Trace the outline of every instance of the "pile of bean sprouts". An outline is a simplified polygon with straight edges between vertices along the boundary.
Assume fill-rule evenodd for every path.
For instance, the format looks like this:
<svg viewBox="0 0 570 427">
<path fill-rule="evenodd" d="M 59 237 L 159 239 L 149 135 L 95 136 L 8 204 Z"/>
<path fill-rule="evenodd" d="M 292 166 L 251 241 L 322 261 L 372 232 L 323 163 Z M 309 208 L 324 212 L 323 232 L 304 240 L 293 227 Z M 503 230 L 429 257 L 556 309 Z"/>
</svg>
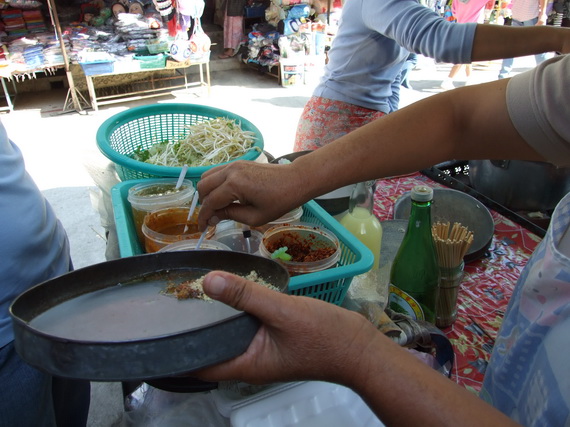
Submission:
<svg viewBox="0 0 570 427">
<path fill-rule="evenodd" d="M 186 127 L 189 133 L 177 141 L 166 141 L 155 144 L 147 150 L 137 150 L 134 155 L 134 159 L 157 165 L 172 167 L 180 167 L 187 165 L 191 167 L 208 166 L 228 162 L 244 155 L 251 149 L 255 141 L 255 134 L 250 131 L 244 131 L 236 121 L 228 118 L 219 117 Z"/>
</svg>

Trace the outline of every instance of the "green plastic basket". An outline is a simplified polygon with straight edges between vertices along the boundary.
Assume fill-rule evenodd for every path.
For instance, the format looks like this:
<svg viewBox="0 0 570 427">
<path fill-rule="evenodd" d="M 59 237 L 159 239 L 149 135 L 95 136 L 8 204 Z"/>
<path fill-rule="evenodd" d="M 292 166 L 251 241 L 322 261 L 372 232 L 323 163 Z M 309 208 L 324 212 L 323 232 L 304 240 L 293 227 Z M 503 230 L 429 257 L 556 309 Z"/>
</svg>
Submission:
<svg viewBox="0 0 570 427">
<path fill-rule="evenodd" d="M 238 160 L 255 160 L 263 152 L 264 144 L 261 132 L 252 123 L 240 116 L 225 110 L 201 105 L 174 103 L 165 103 L 135 107 L 115 115 L 105 121 L 99 128 L 96 135 L 96 142 L 101 152 L 115 164 L 115 168 L 121 181 L 140 179 L 173 177 L 177 178 L 181 172 L 182 167 L 169 167 L 155 165 L 138 161 L 131 157 L 137 148 L 147 149 L 155 143 L 166 140 L 175 140 L 187 133 L 186 126 L 197 124 L 201 122 L 219 117 L 227 118 L 236 120 L 244 131 L 254 132 L 255 140 L 252 148 Z M 203 173 L 216 165 L 189 168 L 186 177 L 196 183 Z"/>
<path fill-rule="evenodd" d="M 141 69 L 148 69 L 165 68 L 166 64 L 167 55 L 162 53 L 154 54 L 153 53 L 147 44 L 147 48 L 152 55 L 134 56 L 134 59 L 138 61 Z"/>
<path fill-rule="evenodd" d="M 342 304 L 354 276 L 367 272 L 371 269 L 374 259 L 372 252 L 337 221 L 314 201 L 310 201 L 303 206 L 303 215 L 300 220 L 326 228 L 334 233 L 340 241 L 341 255 L 336 267 L 321 271 L 292 277 L 289 283 L 289 294 L 312 297 L 338 305 Z M 120 183 L 114 186 L 111 191 L 111 195 L 121 258 L 145 253 L 139 242 L 133 220 L 131 206 L 127 199 L 129 188 L 141 182 L 147 182 L 143 180 L 134 180 Z"/>
</svg>

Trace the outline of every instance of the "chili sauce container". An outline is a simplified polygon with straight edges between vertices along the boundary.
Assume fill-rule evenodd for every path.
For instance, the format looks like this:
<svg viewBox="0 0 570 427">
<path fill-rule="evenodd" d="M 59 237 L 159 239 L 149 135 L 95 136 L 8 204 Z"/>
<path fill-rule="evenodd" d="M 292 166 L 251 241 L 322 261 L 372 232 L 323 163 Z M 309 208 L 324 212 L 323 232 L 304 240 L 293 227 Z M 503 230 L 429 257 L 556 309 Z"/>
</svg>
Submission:
<svg viewBox="0 0 570 427">
<path fill-rule="evenodd" d="M 144 236 L 142 232 L 142 226 L 146 215 L 153 211 L 165 208 L 190 205 L 195 192 L 195 188 L 191 180 L 183 180 L 182 184 L 179 189 L 176 189 L 177 179 L 158 179 L 135 185 L 129 189 L 127 199 L 131 205 L 134 223 L 140 243 L 144 246 Z"/>
<path fill-rule="evenodd" d="M 340 258 L 341 252 L 339 240 L 330 230 L 307 223 L 298 223 L 294 224 L 281 224 L 268 229 L 264 234 L 259 250 L 261 256 L 274 259 L 283 264 L 291 276 L 321 271 L 335 266 Z M 286 256 L 281 255 L 276 258 L 273 253 L 281 250 Z"/>
</svg>

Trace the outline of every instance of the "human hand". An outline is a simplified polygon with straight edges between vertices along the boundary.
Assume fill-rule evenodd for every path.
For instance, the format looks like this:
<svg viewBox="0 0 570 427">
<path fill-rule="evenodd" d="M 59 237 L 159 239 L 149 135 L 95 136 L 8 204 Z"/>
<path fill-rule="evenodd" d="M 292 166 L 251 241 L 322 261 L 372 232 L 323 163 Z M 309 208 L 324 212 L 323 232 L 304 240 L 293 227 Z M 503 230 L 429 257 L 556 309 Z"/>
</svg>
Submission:
<svg viewBox="0 0 570 427">
<path fill-rule="evenodd" d="M 276 219 L 304 202 L 300 197 L 298 178 L 289 165 L 262 164 L 244 161 L 236 161 L 210 170 L 203 174 L 197 186 L 201 201 L 198 223 L 201 231 L 208 225 L 214 225 L 223 220 L 230 219 L 253 226 L 265 224 Z"/>
<path fill-rule="evenodd" d="M 372 342 L 382 336 L 369 321 L 359 314 L 313 298 L 285 295 L 229 273 L 217 271 L 208 274 L 203 281 L 204 291 L 212 298 L 249 313 L 259 319 L 263 323 L 245 353 L 229 361 L 194 372 L 192 375 L 206 381 L 239 380 L 252 384 L 302 380 L 323 380 L 347 385 L 359 377 L 355 373 L 356 367 L 361 365 L 362 360 Z"/>
</svg>

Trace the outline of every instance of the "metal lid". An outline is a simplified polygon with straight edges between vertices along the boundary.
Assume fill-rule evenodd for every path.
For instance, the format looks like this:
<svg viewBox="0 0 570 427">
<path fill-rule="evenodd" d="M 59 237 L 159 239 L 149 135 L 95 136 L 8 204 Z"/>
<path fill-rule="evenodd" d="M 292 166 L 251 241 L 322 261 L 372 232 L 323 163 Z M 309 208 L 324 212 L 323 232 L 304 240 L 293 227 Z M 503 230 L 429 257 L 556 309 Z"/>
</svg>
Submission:
<svg viewBox="0 0 570 427">
<path fill-rule="evenodd" d="M 411 199 L 416 201 L 423 202 L 431 201 L 433 198 L 433 190 L 431 187 L 424 185 L 418 185 L 413 188 L 411 192 Z"/>
</svg>

